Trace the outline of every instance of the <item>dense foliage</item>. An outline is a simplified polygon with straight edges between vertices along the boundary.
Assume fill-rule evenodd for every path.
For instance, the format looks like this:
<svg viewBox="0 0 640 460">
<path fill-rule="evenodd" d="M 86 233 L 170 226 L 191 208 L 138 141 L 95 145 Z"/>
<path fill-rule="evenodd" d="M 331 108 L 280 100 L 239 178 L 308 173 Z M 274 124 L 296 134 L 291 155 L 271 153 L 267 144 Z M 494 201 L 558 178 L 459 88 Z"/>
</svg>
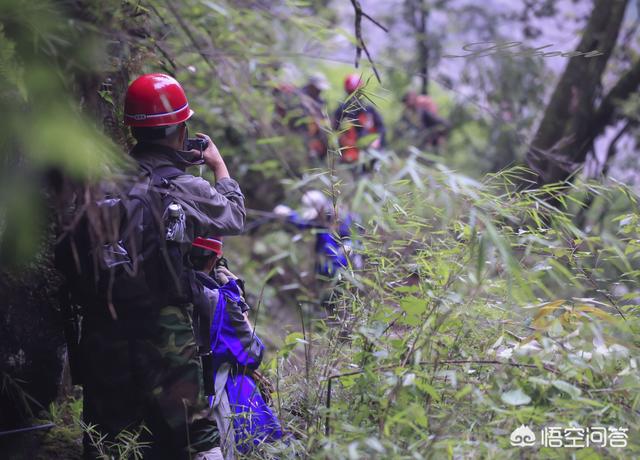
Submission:
<svg viewBox="0 0 640 460">
<path fill-rule="evenodd" d="M 308 159 L 300 138 L 277 114 L 276 88 L 283 82 L 301 85 L 313 71 L 324 71 L 332 85 L 327 97 L 330 110 L 343 99 L 340 84 L 352 65 L 317 59 L 336 35 L 355 41 L 336 16 L 346 5 L 325 6 L 323 2 L 198 1 L 172 2 L 103 1 L 53 2 L 35 0 L 26 4 L 9 0 L 0 5 L 0 109 L 4 115 L 0 130 L 0 256 L 3 270 L 20 264 L 35 273 L 48 264 L 53 223 L 70 187 L 118 168 L 130 139 L 120 120 L 124 91 L 130 78 L 145 71 L 170 72 L 183 82 L 197 115 L 190 129 L 208 133 L 216 141 L 247 196 L 251 232 L 225 242 L 232 269 L 246 277 L 258 332 L 271 347 L 267 369 L 276 387 L 274 402 L 279 416 L 293 436 L 288 444 L 262 447 L 254 457 L 369 458 L 518 458 L 524 457 L 634 458 L 640 455 L 639 285 L 640 225 L 637 194 L 626 185 L 606 178 L 529 187 L 529 172 L 520 166 L 502 169 L 522 160 L 550 78 L 540 58 L 499 55 L 463 63 L 461 85 L 473 85 L 482 98 L 465 98 L 435 75 L 431 90 L 453 127 L 448 143 L 436 152 L 423 152 L 396 132 L 388 149 L 379 154 L 377 172 L 360 176 L 338 162 L 337 134 L 325 125 L 332 147 L 325 163 Z M 339 217 L 349 210 L 360 215 L 363 231 L 353 252 L 363 256 L 364 268 L 346 270 L 330 285 L 313 279 L 313 233 L 290 229 L 266 213 L 282 201 L 295 208 L 303 192 L 320 189 L 330 197 Z M 546 426 L 628 428 L 627 448 L 515 448 L 508 443 L 511 432 L 523 423 L 538 431 Z M 410 77 L 398 71 L 413 53 L 392 48 L 379 65 L 384 80 L 380 86 L 372 77 L 364 91 L 393 126 Z M 80 404 L 66 399 L 42 415 L 60 424 L 46 439 L 78 448 Z M 136 440 L 125 435 L 119 452 L 135 452 Z M 461 23 L 474 14 L 474 8 L 456 7 Z M 625 114 L 635 112 L 637 96 L 624 103 Z M 433 8 L 445 11 L 446 2 L 433 2 Z M 322 305 L 332 291 L 330 306 Z"/>
<path fill-rule="evenodd" d="M 303 407 L 312 412 L 305 419 L 312 452 L 320 451 L 334 458 L 452 456 L 456 458 L 519 457 L 520 450 L 509 450 L 509 435 L 517 426 L 628 426 L 630 441 L 638 429 L 638 326 L 636 241 L 637 197 L 622 186 L 608 188 L 593 184 L 514 193 L 513 182 L 521 171 L 507 170 L 478 182 L 442 167 L 424 167 L 415 158 L 390 160 L 372 182 L 361 181 L 355 200 L 373 211 L 368 216 L 364 251 L 367 257 L 367 269 L 345 276 L 336 309 L 341 326 L 292 338 L 302 339 L 306 359 L 281 383 L 283 407 Z M 574 215 L 549 205 L 543 198 L 549 193 L 557 194 L 578 208 L 585 195 L 594 193 L 614 209 L 585 231 L 572 224 Z M 627 450 L 582 449 L 579 458 L 632 458 L 639 447 L 633 440 Z M 566 452 L 547 448 L 538 453 L 546 457 L 565 457 Z M 332 379 L 331 409 L 326 411 L 327 380 Z M 331 437 L 324 437 L 325 416 L 331 425 Z M 287 368 L 286 359 L 275 364 Z"/>
</svg>

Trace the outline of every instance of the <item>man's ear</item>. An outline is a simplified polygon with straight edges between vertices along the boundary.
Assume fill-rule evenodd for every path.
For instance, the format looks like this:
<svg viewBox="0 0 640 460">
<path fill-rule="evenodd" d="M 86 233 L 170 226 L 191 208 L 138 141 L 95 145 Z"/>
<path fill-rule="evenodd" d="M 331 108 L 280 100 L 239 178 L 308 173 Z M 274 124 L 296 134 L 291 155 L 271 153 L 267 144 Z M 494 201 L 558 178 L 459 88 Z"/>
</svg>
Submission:
<svg viewBox="0 0 640 460">
<path fill-rule="evenodd" d="M 218 258 L 217 256 L 213 256 L 209 261 L 206 268 L 207 268 L 207 272 L 209 272 L 209 273 L 215 268 Z"/>
<path fill-rule="evenodd" d="M 185 122 L 178 127 L 178 132 L 177 141 L 179 145 L 179 148 L 182 149 L 185 144 L 187 133 L 187 127 Z"/>
</svg>

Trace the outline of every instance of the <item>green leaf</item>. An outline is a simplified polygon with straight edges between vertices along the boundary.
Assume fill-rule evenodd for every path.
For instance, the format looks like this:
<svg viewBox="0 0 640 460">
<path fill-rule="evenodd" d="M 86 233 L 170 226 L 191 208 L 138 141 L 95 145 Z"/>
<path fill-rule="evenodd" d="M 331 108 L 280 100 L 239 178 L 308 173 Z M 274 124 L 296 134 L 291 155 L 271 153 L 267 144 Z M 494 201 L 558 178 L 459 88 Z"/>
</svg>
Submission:
<svg viewBox="0 0 640 460">
<path fill-rule="evenodd" d="M 561 380 L 552 380 L 552 385 L 559 390 L 564 392 L 568 394 L 573 398 L 577 398 L 581 395 L 582 391 L 577 387 L 565 381 Z"/>
<path fill-rule="evenodd" d="M 344 389 L 348 389 L 354 386 L 359 378 L 361 376 L 357 375 L 352 375 L 348 376 L 345 376 L 340 378 L 339 380 Z"/>
<path fill-rule="evenodd" d="M 381 136 L 377 133 L 372 133 L 374 134 L 369 134 L 360 138 L 357 142 L 357 147 L 363 149 L 367 148 L 367 147 Z"/>
<path fill-rule="evenodd" d="M 304 341 L 304 337 L 302 333 L 298 332 L 293 332 L 288 335 L 285 339 L 285 344 L 289 345 L 299 343 L 300 341 Z"/>
<path fill-rule="evenodd" d="M 501 400 L 505 403 L 513 406 L 526 405 L 530 403 L 532 399 L 528 395 L 518 388 L 518 389 L 503 393 L 501 396 Z"/>
<path fill-rule="evenodd" d="M 456 400 L 459 400 L 466 396 L 467 394 L 471 393 L 472 389 L 471 385 L 467 384 L 459 391 L 454 396 Z"/>
<path fill-rule="evenodd" d="M 417 316 L 425 312 L 427 308 L 427 300 L 413 296 L 408 296 L 403 299 L 400 303 L 400 307 L 409 315 Z"/>
<path fill-rule="evenodd" d="M 437 390 L 430 384 L 425 379 L 421 378 L 420 379 L 416 379 L 415 383 L 417 387 L 423 392 L 431 396 L 435 401 L 440 401 L 440 396 Z"/>
</svg>

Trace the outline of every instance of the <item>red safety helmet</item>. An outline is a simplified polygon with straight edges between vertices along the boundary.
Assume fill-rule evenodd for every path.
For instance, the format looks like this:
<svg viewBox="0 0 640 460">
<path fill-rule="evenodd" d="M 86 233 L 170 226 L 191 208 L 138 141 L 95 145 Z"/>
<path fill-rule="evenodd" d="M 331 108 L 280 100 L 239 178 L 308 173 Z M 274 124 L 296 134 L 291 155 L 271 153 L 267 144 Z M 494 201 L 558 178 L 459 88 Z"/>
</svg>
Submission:
<svg viewBox="0 0 640 460">
<path fill-rule="evenodd" d="M 344 88 L 347 93 L 350 94 L 357 90 L 362 84 L 362 80 L 358 74 L 349 74 L 345 79 L 344 84 Z"/>
<path fill-rule="evenodd" d="M 155 73 L 141 76 L 131 83 L 126 93 L 124 114 L 125 124 L 134 127 L 155 127 L 176 125 L 186 121 L 195 113 L 189 108 L 189 104 L 183 89 L 175 79 L 165 74 Z"/>
<path fill-rule="evenodd" d="M 223 247 L 222 237 L 213 237 L 209 238 L 201 237 L 196 237 L 192 243 L 192 246 L 214 252 L 216 253 L 218 257 L 221 257 L 223 253 L 222 247 Z"/>
</svg>

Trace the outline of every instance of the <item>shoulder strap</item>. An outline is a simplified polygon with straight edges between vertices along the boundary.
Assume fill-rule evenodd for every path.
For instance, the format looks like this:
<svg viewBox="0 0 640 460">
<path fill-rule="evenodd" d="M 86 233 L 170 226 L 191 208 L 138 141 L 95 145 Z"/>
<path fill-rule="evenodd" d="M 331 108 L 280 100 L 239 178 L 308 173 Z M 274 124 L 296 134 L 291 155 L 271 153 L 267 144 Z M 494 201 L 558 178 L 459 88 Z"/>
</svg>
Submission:
<svg viewBox="0 0 640 460">
<path fill-rule="evenodd" d="M 214 278 L 200 271 L 196 271 L 195 275 L 197 280 L 203 284 L 203 285 L 212 290 L 218 289 L 220 287 L 218 283 L 216 282 Z"/>
<path fill-rule="evenodd" d="M 202 278 L 198 278 L 198 273 L 191 269 L 188 269 L 187 274 L 192 294 L 192 301 L 194 305 L 194 311 L 193 326 L 196 342 L 198 347 L 210 350 L 210 346 L 211 328 L 214 310 L 220 297 L 214 299 L 207 296 L 205 292 L 206 286 L 203 282 Z M 215 299 L 215 305 L 213 302 Z"/>
<path fill-rule="evenodd" d="M 151 170 L 150 174 L 151 176 L 151 182 L 153 186 L 159 186 L 165 184 L 169 181 L 178 177 L 185 174 L 185 172 L 175 166 L 171 165 L 164 165 Z"/>
</svg>

